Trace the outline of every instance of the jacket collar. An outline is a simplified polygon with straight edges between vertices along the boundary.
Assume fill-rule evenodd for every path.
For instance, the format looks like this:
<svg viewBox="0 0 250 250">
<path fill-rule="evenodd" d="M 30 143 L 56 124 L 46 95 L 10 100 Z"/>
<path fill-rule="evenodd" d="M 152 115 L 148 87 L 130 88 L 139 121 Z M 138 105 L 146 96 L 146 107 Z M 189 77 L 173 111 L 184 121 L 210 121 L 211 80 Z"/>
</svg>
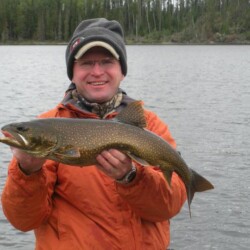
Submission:
<svg viewBox="0 0 250 250">
<path fill-rule="evenodd" d="M 109 102 L 104 105 L 94 104 L 86 102 L 81 96 L 77 93 L 75 84 L 71 83 L 65 93 L 65 95 L 61 103 L 61 108 L 64 108 L 69 109 L 76 113 L 82 114 L 82 115 L 94 118 L 99 118 L 103 119 L 108 118 L 115 116 L 117 112 L 119 112 L 131 102 L 135 101 L 135 99 L 129 97 L 126 93 L 126 92 L 119 88 L 117 95 Z"/>
</svg>

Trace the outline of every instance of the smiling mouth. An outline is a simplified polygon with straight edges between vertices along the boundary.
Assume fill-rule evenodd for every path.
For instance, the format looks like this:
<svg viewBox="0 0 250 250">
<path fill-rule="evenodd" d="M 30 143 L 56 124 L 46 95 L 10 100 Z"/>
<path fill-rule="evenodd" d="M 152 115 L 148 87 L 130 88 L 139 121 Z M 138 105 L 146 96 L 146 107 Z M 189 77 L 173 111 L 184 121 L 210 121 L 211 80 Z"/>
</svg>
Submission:
<svg viewBox="0 0 250 250">
<path fill-rule="evenodd" d="M 101 81 L 97 82 L 90 82 L 87 84 L 94 86 L 99 86 L 104 85 L 108 82 L 104 81 Z"/>
</svg>

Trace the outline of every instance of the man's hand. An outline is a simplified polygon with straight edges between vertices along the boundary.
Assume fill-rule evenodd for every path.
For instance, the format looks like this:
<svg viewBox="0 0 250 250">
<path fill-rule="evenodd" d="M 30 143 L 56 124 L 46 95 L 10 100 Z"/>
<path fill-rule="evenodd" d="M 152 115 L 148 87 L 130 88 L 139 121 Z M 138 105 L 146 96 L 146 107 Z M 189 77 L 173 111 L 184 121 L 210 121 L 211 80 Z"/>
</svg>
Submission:
<svg viewBox="0 0 250 250">
<path fill-rule="evenodd" d="M 47 159 L 34 157 L 30 155 L 19 149 L 12 147 L 10 147 L 11 151 L 12 151 L 13 155 L 17 160 L 19 164 L 20 169 L 26 174 L 29 175 L 34 172 L 36 172 L 41 169 L 42 166 L 46 160 Z M 7 137 L 11 137 L 11 135 L 7 132 L 3 134 Z"/>
<path fill-rule="evenodd" d="M 132 161 L 130 157 L 120 151 L 119 151 L 115 149 L 111 149 L 109 150 L 105 150 L 100 154 L 98 155 L 96 159 L 98 163 L 97 168 L 99 169 L 107 175 L 112 178 L 117 180 L 123 178 L 132 168 Z"/>
<path fill-rule="evenodd" d="M 46 159 L 42 158 L 38 158 L 30 155 L 23 151 L 19 149 L 11 147 L 11 150 L 13 154 L 17 160 L 19 164 L 20 169 L 26 174 L 29 175 L 41 169 Z"/>
</svg>

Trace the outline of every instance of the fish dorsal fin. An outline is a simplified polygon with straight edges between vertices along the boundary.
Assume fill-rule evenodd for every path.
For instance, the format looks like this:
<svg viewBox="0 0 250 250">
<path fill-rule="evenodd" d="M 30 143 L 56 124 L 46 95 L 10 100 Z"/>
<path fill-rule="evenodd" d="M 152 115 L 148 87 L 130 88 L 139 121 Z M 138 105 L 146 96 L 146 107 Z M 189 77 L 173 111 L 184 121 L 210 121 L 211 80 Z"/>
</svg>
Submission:
<svg viewBox="0 0 250 250">
<path fill-rule="evenodd" d="M 131 103 L 125 108 L 116 116 L 116 120 L 117 120 L 120 122 L 132 125 L 137 126 L 141 128 L 145 128 L 147 124 L 146 125 L 146 120 L 144 115 L 144 111 L 142 107 L 141 101 L 135 101 Z"/>
</svg>

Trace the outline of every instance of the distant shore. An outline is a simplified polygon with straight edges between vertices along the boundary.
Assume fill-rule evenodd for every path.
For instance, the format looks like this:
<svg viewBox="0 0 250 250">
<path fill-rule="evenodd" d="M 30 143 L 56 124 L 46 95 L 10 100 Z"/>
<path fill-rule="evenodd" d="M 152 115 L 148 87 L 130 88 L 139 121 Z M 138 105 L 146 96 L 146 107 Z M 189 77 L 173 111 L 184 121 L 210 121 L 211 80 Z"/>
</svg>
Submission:
<svg viewBox="0 0 250 250">
<path fill-rule="evenodd" d="M 243 41 L 223 42 L 213 41 L 199 42 L 173 42 L 169 41 L 167 42 L 161 41 L 163 42 L 156 42 L 142 41 L 138 42 L 129 40 L 125 42 L 128 45 L 250 45 L 250 41 Z M 67 42 L 59 41 L 8 41 L 6 42 L 0 42 L 0 46 L 9 45 L 65 45 L 63 46 L 67 45 Z"/>
<path fill-rule="evenodd" d="M 125 41 L 127 45 L 250 45 L 250 41 L 247 37 L 240 34 L 234 34 L 229 35 L 221 34 L 217 32 L 209 40 L 197 38 L 193 37 L 188 40 L 184 40 L 182 33 L 175 33 L 170 36 L 162 37 L 158 40 L 152 37 L 150 38 L 146 36 L 129 36 L 125 37 Z M 0 41 L 0 45 L 67 45 L 67 41 L 53 40 L 26 40 L 4 40 Z"/>
</svg>

